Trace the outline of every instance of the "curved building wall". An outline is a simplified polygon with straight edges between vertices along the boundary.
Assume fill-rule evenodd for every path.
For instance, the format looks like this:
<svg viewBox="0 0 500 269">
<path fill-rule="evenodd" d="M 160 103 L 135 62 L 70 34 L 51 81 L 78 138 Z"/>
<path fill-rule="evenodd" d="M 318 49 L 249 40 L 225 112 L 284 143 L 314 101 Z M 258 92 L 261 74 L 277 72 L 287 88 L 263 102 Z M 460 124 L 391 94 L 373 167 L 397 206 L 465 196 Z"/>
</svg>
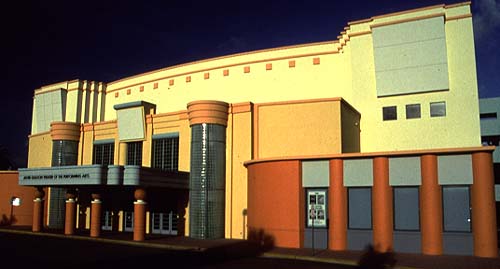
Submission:
<svg viewBox="0 0 500 269">
<path fill-rule="evenodd" d="M 301 180 L 301 163 L 297 160 L 256 163 L 248 166 L 248 237 L 251 238 L 260 234 L 272 239 L 272 241 L 276 246 L 297 248 L 303 246 L 304 234 L 305 215 L 304 191 Z"/>
<path fill-rule="evenodd" d="M 320 206 L 326 203 L 325 225 L 315 229 L 326 231 L 322 234 L 315 233 L 317 243 L 326 242 L 325 248 L 336 250 L 362 250 L 370 243 L 380 251 L 412 252 L 435 255 L 446 254 L 498 257 L 497 247 L 493 169 L 491 156 L 494 146 L 456 149 L 374 153 L 350 153 L 319 157 L 281 158 L 249 161 L 245 163 L 248 170 L 248 214 L 249 238 L 256 234 L 271 238 L 277 247 L 305 247 L 310 243 L 311 229 L 304 225 L 312 215 L 304 214 L 310 205 L 306 195 L 311 191 L 323 190 L 327 198 L 321 202 L 314 199 Z"/>
</svg>

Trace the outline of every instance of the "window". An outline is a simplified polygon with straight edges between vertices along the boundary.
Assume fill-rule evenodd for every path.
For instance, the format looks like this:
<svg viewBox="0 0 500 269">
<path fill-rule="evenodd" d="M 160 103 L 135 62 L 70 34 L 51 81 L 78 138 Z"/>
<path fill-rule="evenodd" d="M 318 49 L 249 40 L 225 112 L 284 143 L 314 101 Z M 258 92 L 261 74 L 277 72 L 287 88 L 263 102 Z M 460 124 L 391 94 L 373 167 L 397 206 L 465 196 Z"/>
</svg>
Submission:
<svg viewBox="0 0 500 269">
<path fill-rule="evenodd" d="M 471 223 L 469 195 L 469 186 L 443 186 L 443 210 L 444 232 L 471 232 Z"/>
<path fill-rule="evenodd" d="M 419 212 L 419 191 L 418 187 L 393 187 L 394 209 L 394 230 L 418 231 L 420 229 Z"/>
<path fill-rule="evenodd" d="M 434 102 L 430 103 L 430 116 L 433 117 L 442 117 L 446 116 L 446 106 L 445 102 Z"/>
<path fill-rule="evenodd" d="M 372 214 L 371 207 L 372 209 L 371 191 L 371 187 L 356 187 L 352 188 L 348 188 L 348 229 L 372 229 Z"/>
<path fill-rule="evenodd" d="M 483 120 L 496 120 L 497 118 L 497 113 L 495 112 L 493 113 L 481 113 L 480 115 L 480 119 Z"/>
<path fill-rule="evenodd" d="M 171 137 L 169 138 L 153 139 L 153 150 L 152 167 L 167 171 L 178 171 L 179 146 L 179 137 Z"/>
<path fill-rule="evenodd" d="M 482 143 L 482 145 L 486 146 L 490 146 L 494 145 L 495 146 L 499 146 L 500 144 L 500 136 L 483 136 L 481 137 Z"/>
<path fill-rule="evenodd" d="M 391 120 L 396 120 L 397 118 L 397 107 L 395 106 L 389 106 L 387 107 L 383 107 L 383 119 L 384 121 Z"/>
<path fill-rule="evenodd" d="M 407 119 L 420 118 L 421 116 L 421 111 L 420 104 L 408 104 L 410 105 L 406 105 L 406 117 Z"/>
<path fill-rule="evenodd" d="M 131 142 L 127 143 L 127 159 L 126 164 L 129 165 L 137 165 L 141 166 L 142 164 L 142 141 L 138 141 L 140 142 Z"/>
<path fill-rule="evenodd" d="M 114 143 L 101 143 L 99 144 L 94 144 L 93 153 L 93 164 L 110 165 L 114 164 Z"/>
</svg>

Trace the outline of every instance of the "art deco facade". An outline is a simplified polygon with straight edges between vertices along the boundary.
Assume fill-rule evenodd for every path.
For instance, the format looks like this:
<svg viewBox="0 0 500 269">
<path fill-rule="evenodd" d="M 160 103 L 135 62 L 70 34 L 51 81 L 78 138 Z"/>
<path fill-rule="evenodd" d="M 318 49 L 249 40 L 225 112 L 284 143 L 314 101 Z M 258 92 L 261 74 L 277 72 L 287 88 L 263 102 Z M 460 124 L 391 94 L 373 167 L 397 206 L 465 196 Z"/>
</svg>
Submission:
<svg viewBox="0 0 500 269">
<path fill-rule="evenodd" d="M 337 40 L 269 49 L 214 58 L 161 69 L 107 83 L 82 80 L 65 81 L 35 89 L 28 169 L 20 169 L 19 184 L 40 188 L 34 203 L 34 230 L 43 226 L 64 227 L 69 235 L 76 229 L 89 229 L 91 236 L 99 236 L 102 229 L 133 231 L 135 240 L 143 240 L 146 233 L 167 233 L 203 238 L 246 238 L 261 231 L 283 247 L 311 247 L 313 235 L 316 247 L 336 250 L 359 249 L 370 243 L 381 249 L 430 254 L 466 254 L 491 257 L 497 255 L 496 225 L 491 154 L 494 148 L 481 145 L 475 54 L 470 3 L 440 5 L 374 17 L 348 23 Z"/>
</svg>

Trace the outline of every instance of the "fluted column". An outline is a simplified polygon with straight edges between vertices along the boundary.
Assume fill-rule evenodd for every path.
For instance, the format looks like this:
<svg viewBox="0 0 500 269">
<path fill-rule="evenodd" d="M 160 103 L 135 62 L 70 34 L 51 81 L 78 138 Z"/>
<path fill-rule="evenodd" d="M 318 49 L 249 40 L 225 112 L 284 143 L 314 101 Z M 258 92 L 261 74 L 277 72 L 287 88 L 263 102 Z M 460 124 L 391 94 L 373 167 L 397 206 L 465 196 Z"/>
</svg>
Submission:
<svg viewBox="0 0 500 269">
<path fill-rule="evenodd" d="M 329 230 L 329 249 L 334 250 L 347 250 L 347 190 L 344 186 L 343 181 L 343 159 L 335 159 L 330 161 L 330 181 L 329 194 L 329 215 L 331 224 Z"/>
<path fill-rule="evenodd" d="M 393 205 L 392 190 L 389 181 L 389 165 L 387 157 L 375 157 L 373 161 L 374 172 L 372 201 L 373 215 L 373 237 L 374 247 L 379 251 L 384 252 L 392 250 L 393 244 Z"/>
<path fill-rule="evenodd" d="M 211 239 L 224 238 L 225 232 L 225 174 L 226 130 L 228 115 L 228 103 L 217 101 L 195 101 L 188 104 L 188 114 L 191 130 L 191 149 L 190 186 L 189 199 L 190 203 L 189 212 L 190 237 L 204 239 Z"/>
<path fill-rule="evenodd" d="M 75 198 L 76 196 L 73 190 L 69 190 L 66 194 L 66 202 L 65 215 L 65 219 L 64 234 L 67 235 L 72 235 L 75 233 L 76 215 L 76 203 Z"/>
<path fill-rule="evenodd" d="M 33 216 L 32 231 L 35 232 L 39 232 L 42 230 L 43 224 L 43 209 L 44 205 L 43 200 L 45 193 L 41 187 L 40 187 L 36 189 L 35 193 L 35 197 L 33 201 L 34 202 L 33 209 Z"/>
<path fill-rule="evenodd" d="M 91 206 L 90 227 L 90 236 L 93 237 L 100 237 L 101 231 L 102 206 L 101 195 L 97 193 L 93 193 L 92 196 Z"/>
<path fill-rule="evenodd" d="M 472 210 L 472 223 L 474 242 L 474 256 L 495 258 L 498 257 L 497 235 L 496 222 L 496 213 L 493 167 L 491 152 L 478 152 L 472 154 L 473 172 L 473 182 L 471 190 Z"/>
<path fill-rule="evenodd" d="M 442 226 L 443 220 L 442 194 L 438 181 L 437 155 L 421 155 L 421 167 L 422 183 L 420 187 L 421 232 L 422 252 L 423 254 L 432 255 L 439 255 L 443 254 L 443 230 Z"/>
<path fill-rule="evenodd" d="M 52 122 L 50 125 L 50 133 L 52 140 L 52 159 L 51 166 L 55 167 L 73 165 L 78 165 L 78 152 L 81 130 L 81 124 L 72 122 Z M 66 227 L 66 216 L 65 212 L 66 206 L 65 200 L 66 190 L 60 187 L 50 187 L 49 218 L 49 227 L 54 228 L 59 228 L 61 229 Z"/>
<path fill-rule="evenodd" d="M 134 196 L 136 200 L 134 203 L 134 217 L 133 240 L 136 241 L 145 241 L 146 225 L 146 206 L 147 204 L 145 200 L 146 198 L 146 192 L 143 188 L 139 188 L 135 190 Z"/>
</svg>

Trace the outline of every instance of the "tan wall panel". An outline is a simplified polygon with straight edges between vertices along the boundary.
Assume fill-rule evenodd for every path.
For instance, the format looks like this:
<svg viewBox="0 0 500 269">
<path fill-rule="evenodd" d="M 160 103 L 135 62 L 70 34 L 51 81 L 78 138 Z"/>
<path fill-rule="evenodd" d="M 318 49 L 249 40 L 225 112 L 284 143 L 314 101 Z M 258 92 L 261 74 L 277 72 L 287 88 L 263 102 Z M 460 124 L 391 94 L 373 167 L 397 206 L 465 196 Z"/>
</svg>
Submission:
<svg viewBox="0 0 500 269">
<path fill-rule="evenodd" d="M 186 119 L 181 122 L 181 125 L 178 130 L 179 134 L 179 170 L 182 171 L 190 171 L 190 157 L 191 135 L 191 130 L 189 125 L 189 121 Z"/>
<path fill-rule="evenodd" d="M 245 113 L 230 114 L 228 121 L 226 155 L 226 237 L 233 238 L 244 238 L 248 235 L 247 222 L 247 216 L 243 215 L 243 211 L 247 208 L 247 170 L 242 163 L 252 158 L 252 115 L 249 111 Z"/>
<path fill-rule="evenodd" d="M 152 141 L 153 127 L 151 123 L 146 123 L 146 132 L 145 139 L 143 142 L 142 161 L 142 165 L 147 167 L 151 167 L 152 151 Z"/>
<path fill-rule="evenodd" d="M 49 132 L 41 134 L 38 134 L 34 136 L 30 136 L 29 140 L 28 161 L 28 168 L 45 167 L 50 167 L 52 158 L 52 139 Z"/>
<path fill-rule="evenodd" d="M 96 124 L 95 123 L 93 127 L 94 129 L 94 140 L 96 140 L 115 139 L 117 136 L 117 125 L 115 121 L 114 121 L 109 122 Z"/>
<path fill-rule="evenodd" d="M 341 153 L 340 124 L 340 101 L 326 101 L 320 102 L 293 104 L 265 105 L 258 107 L 258 150 L 259 158 L 283 156 L 314 155 Z"/>
<path fill-rule="evenodd" d="M 92 131 L 87 131 L 82 133 L 83 138 L 81 138 L 82 141 L 80 146 L 82 149 L 81 155 L 79 156 L 82 163 L 81 164 L 85 165 L 92 164 L 93 154 L 93 150 L 94 132 Z"/>
</svg>

